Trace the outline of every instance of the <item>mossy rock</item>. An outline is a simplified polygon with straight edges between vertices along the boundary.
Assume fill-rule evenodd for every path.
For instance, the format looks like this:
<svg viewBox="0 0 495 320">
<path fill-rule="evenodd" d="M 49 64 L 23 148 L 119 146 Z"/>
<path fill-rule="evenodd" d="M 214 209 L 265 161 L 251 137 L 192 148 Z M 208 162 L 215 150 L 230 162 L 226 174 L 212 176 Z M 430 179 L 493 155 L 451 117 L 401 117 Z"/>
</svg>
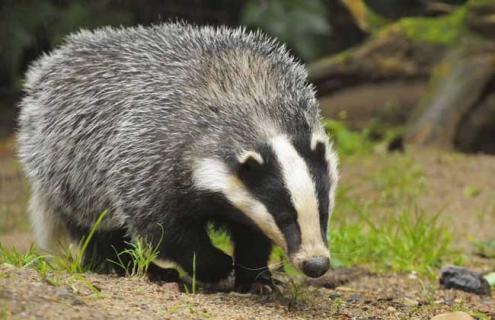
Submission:
<svg viewBox="0 0 495 320">
<path fill-rule="evenodd" d="M 470 31 L 480 36 L 488 39 L 495 40 L 495 1 L 491 0 L 475 0 L 468 3 L 467 8 L 466 24 Z"/>
</svg>

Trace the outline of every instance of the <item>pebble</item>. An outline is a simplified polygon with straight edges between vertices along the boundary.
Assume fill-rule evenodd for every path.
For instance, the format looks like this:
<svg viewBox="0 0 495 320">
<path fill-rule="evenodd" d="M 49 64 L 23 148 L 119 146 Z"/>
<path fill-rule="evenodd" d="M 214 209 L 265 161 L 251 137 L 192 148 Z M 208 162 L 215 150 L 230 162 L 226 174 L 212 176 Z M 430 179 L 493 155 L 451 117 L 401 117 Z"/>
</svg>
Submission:
<svg viewBox="0 0 495 320">
<path fill-rule="evenodd" d="M 356 303 L 360 301 L 361 300 L 361 296 L 360 296 L 357 294 L 352 294 L 349 300 L 347 301 L 351 303 Z"/>
<path fill-rule="evenodd" d="M 440 285 L 447 289 L 456 289 L 480 295 L 490 295 L 491 291 L 490 286 L 486 279 L 479 273 L 471 271 L 465 268 L 450 265 L 445 267 L 441 270 L 440 279 L 439 278 Z"/>
<path fill-rule="evenodd" d="M 69 289 L 65 288 L 56 288 L 54 293 L 55 297 L 60 298 L 71 298 L 73 296 Z"/>
<path fill-rule="evenodd" d="M 473 320 L 475 319 L 468 314 L 464 312 L 458 311 L 459 312 L 445 313 L 443 313 L 435 316 L 430 320 Z"/>
</svg>

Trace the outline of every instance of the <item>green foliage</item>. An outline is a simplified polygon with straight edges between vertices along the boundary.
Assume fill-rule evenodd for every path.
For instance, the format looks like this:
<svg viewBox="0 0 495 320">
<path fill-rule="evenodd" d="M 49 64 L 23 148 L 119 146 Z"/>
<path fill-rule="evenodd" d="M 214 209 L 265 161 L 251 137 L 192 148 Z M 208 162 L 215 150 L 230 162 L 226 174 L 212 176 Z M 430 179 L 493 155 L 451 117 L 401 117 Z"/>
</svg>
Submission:
<svg viewBox="0 0 495 320">
<path fill-rule="evenodd" d="M 348 266 L 359 264 L 367 265 L 376 271 L 388 271 L 405 272 L 414 271 L 428 275 L 433 275 L 435 271 L 446 259 L 460 263 L 462 257 L 452 249 L 452 237 L 448 229 L 441 225 L 438 220 L 439 214 L 427 213 L 416 207 L 417 200 L 426 189 L 426 182 L 422 168 L 410 157 L 400 154 L 384 154 L 373 157 L 374 161 L 384 162 L 383 166 L 377 166 L 367 177 L 372 183 L 372 194 L 364 200 L 352 193 L 352 188 L 344 185 L 338 189 L 335 212 L 330 230 L 330 245 L 335 265 Z"/>
<path fill-rule="evenodd" d="M 343 223 L 331 229 L 330 244 L 334 257 L 339 264 L 348 266 L 359 264 L 366 264 L 378 271 L 388 271 L 405 272 L 414 271 L 424 274 L 432 275 L 445 259 L 449 258 L 453 259 L 457 258 L 455 254 L 450 248 L 452 237 L 449 231 L 438 223 L 438 215 L 429 218 L 425 213 L 418 210 L 405 209 L 397 214 L 384 221 L 375 222 L 366 209 L 360 209 L 360 218 L 357 222 Z"/>
<path fill-rule="evenodd" d="M 192 287 L 191 285 L 192 290 L 192 294 L 195 294 L 196 292 L 196 253 L 194 253 L 193 258 L 193 268 L 192 283 Z"/>
<path fill-rule="evenodd" d="M 26 253 L 21 253 L 15 248 L 8 249 L 4 247 L 0 244 L 0 262 L 9 264 L 19 268 L 30 267 L 35 267 L 44 261 L 44 257 L 37 252 L 33 246 L 28 249 Z"/>
<path fill-rule="evenodd" d="M 145 276 L 148 269 L 151 263 L 158 257 L 159 253 L 159 246 L 162 240 L 155 246 L 141 238 L 137 238 L 137 240 L 133 242 L 127 243 L 129 247 L 123 251 L 117 253 L 117 257 L 118 261 L 110 261 L 123 269 L 125 272 L 126 276 L 132 276 L 141 277 Z M 127 264 L 123 262 L 122 255 L 131 258 Z"/>
<path fill-rule="evenodd" d="M 450 14 L 442 17 L 425 17 L 405 18 L 399 21 L 398 24 L 399 28 L 405 33 L 407 37 L 415 41 L 443 45 L 449 45 L 455 43 L 460 37 L 464 31 L 465 25 L 466 7 L 461 7 Z"/>
<path fill-rule="evenodd" d="M 343 122 L 335 120 L 327 119 L 324 122 L 325 129 L 334 142 L 336 146 L 337 152 L 340 155 L 350 155 L 369 152 L 372 148 L 372 145 L 366 130 L 360 132 L 352 131 L 347 128 Z"/>
<path fill-rule="evenodd" d="M 289 44 L 304 60 L 310 60 L 316 57 L 320 54 L 320 48 L 322 44 L 321 38 L 330 35 L 330 29 L 325 12 L 325 8 L 321 0 L 307 0 L 303 1 L 295 0 L 275 0 L 269 1 L 249 0 L 245 6 L 241 18 L 241 23 L 253 27 L 261 28 L 266 32 L 276 37 L 283 42 Z"/>
<path fill-rule="evenodd" d="M 486 241 L 474 241 L 473 243 L 476 249 L 477 254 L 478 254 L 483 257 L 495 259 L 495 240 L 488 240 Z"/>
<path fill-rule="evenodd" d="M 208 234 L 214 246 L 215 246 L 223 251 L 228 254 L 232 254 L 233 250 L 230 235 L 224 230 L 219 229 L 214 227 L 212 224 L 208 224 L 207 229 Z"/>
<path fill-rule="evenodd" d="M 425 187 L 425 180 L 422 168 L 412 159 L 399 154 L 387 154 L 386 157 L 393 160 L 388 162 L 387 166 L 377 172 L 372 174 L 371 177 L 380 195 L 380 199 L 387 204 L 397 204 L 402 205 L 414 202 L 423 191 Z"/>
<path fill-rule="evenodd" d="M 10 319 L 10 313 L 8 307 L 5 305 L 0 308 L 0 319 L 2 320 L 6 320 Z"/>
<path fill-rule="evenodd" d="M 106 210 L 101 213 L 87 236 L 83 237 L 75 250 L 71 247 L 64 248 L 64 252 L 62 256 L 56 256 L 52 257 L 53 263 L 54 268 L 58 270 L 63 270 L 69 273 L 69 274 L 82 273 L 86 271 L 83 262 L 83 258 L 94 235 L 102 221 L 108 212 Z"/>
<path fill-rule="evenodd" d="M 469 198 L 475 198 L 481 194 L 481 190 L 478 188 L 474 186 L 467 186 L 464 190 L 464 195 Z"/>
</svg>

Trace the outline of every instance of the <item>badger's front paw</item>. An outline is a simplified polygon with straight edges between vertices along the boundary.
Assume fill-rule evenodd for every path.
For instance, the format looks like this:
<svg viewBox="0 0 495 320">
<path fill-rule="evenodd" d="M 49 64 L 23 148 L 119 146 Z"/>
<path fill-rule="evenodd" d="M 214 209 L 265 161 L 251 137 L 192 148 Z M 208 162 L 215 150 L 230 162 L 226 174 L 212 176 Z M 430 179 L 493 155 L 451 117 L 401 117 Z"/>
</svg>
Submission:
<svg viewBox="0 0 495 320">
<path fill-rule="evenodd" d="M 270 294 L 273 292 L 277 284 L 275 280 L 271 277 L 271 273 L 268 271 L 261 272 L 263 273 L 255 274 L 237 273 L 235 281 L 235 291 L 242 293 L 249 293 L 261 295 Z"/>
</svg>

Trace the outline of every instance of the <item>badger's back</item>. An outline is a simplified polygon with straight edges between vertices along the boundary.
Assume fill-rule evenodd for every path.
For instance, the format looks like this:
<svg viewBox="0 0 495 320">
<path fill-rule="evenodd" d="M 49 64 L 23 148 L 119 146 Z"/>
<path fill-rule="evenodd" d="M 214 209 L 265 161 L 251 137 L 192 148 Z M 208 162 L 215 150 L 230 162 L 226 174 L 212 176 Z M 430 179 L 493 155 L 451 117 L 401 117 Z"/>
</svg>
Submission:
<svg viewBox="0 0 495 320">
<path fill-rule="evenodd" d="M 241 29 L 196 27 L 180 24 L 165 24 L 146 28 L 99 29 L 93 32 L 83 31 L 69 37 L 60 48 L 38 60 L 29 70 L 25 87 L 26 95 L 21 104 L 19 143 L 20 157 L 34 188 L 43 189 L 47 198 L 64 212 L 77 212 L 81 223 L 91 219 L 103 209 L 111 209 L 120 219 L 119 212 L 131 204 L 143 212 L 150 212 L 167 202 L 171 207 L 177 198 L 169 192 L 188 186 L 191 159 L 196 156 L 225 156 L 235 151 L 246 149 L 277 134 L 293 136 L 310 136 L 312 132 L 321 130 L 313 90 L 306 82 L 305 69 L 292 59 L 285 49 L 258 33 L 248 33 Z"/>
</svg>

